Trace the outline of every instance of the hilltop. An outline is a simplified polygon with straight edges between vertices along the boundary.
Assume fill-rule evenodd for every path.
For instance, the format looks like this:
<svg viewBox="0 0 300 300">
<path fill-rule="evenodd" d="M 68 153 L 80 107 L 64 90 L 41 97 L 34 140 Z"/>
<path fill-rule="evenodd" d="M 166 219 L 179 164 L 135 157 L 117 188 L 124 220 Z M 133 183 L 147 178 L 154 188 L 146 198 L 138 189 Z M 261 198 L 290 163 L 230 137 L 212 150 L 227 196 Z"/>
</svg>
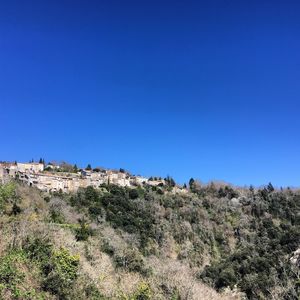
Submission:
<svg viewBox="0 0 300 300">
<path fill-rule="evenodd" d="M 16 178 L 0 185 L 0 298 L 5 299 L 125 299 L 135 300 L 150 299 L 258 299 L 299 299 L 299 258 L 297 250 L 300 243 L 300 191 L 287 189 L 275 190 L 271 184 L 261 189 L 248 189 L 236 188 L 226 185 L 202 185 L 192 179 L 185 193 L 174 191 L 174 181 L 168 180 L 162 185 L 143 184 L 134 186 L 123 186 L 104 182 L 96 188 L 92 186 L 80 187 L 75 191 L 69 192 L 57 191 L 45 192 Z"/>
<path fill-rule="evenodd" d="M 170 176 L 164 179 L 160 177 L 152 177 L 148 178 L 141 176 L 136 176 L 131 174 L 123 169 L 115 170 L 111 170 L 103 168 L 96 168 L 92 169 L 90 163 L 85 169 L 79 169 L 76 165 L 71 165 L 67 163 L 63 162 L 59 164 L 51 163 L 46 164 L 42 159 L 38 162 L 34 162 L 32 161 L 27 163 L 13 162 L 0 162 L 0 182 L 6 182 L 12 179 L 16 179 L 30 186 L 34 186 L 43 191 L 50 192 L 75 192 L 80 188 L 84 188 L 90 186 L 97 188 L 104 184 L 108 185 L 112 184 L 124 187 L 133 187 L 145 185 L 160 186 L 171 185 L 175 188 L 175 182 Z M 182 193 L 186 191 L 181 188 Z M 179 190 L 178 185 L 176 190 Z"/>
</svg>

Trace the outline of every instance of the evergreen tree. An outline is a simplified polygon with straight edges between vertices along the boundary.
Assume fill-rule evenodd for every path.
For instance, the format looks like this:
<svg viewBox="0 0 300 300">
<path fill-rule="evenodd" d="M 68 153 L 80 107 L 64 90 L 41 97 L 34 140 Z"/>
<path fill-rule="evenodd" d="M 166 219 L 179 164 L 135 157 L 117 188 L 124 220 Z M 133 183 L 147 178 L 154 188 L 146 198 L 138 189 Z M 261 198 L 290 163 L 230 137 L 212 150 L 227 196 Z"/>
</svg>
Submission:
<svg viewBox="0 0 300 300">
<path fill-rule="evenodd" d="M 189 181 L 189 187 L 191 191 L 193 191 L 195 186 L 194 187 L 195 183 L 195 181 L 192 177 Z"/>
<path fill-rule="evenodd" d="M 169 176 L 168 175 L 165 179 L 166 182 L 169 187 L 174 187 L 176 184 L 173 178 Z"/>
<path fill-rule="evenodd" d="M 273 192 L 275 190 L 271 182 L 270 181 L 267 187 L 267 189 L 269 192 Z"/>
<path fill-rule="evenodd" d="M 251 193 L 254 193 L 254 189 L 253 185 L 250 185 L 249 190 Z"/>
</svg>

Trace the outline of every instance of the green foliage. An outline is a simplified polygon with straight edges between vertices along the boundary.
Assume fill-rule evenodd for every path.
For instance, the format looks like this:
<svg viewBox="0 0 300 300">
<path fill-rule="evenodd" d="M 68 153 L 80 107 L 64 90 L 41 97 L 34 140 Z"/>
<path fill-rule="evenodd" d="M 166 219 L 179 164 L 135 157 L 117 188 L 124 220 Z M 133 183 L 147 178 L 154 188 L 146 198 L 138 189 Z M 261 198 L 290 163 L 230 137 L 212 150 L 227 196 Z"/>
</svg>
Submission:
<svg viewBox="0 0 300 300">
<path fill-rule="evenodd" d="M 174 187 L 176 184 L 175 180 L 171 177 L 169 176 L 168 175 L 165 179 L 165 181 L 167 185 L 167 186 L 172 187 Z"/>
<path fill-rule="evenodd" d="M 228 256 L 223 255 L 223 259 L 215 262 L 211 266 L 207 266 L 204 271 L 200 276 L 204 281 L 212 283 L 218 290 L 228 286 L 232 287 L 237 284 L 247 295 L 251 299 L 256 299 L 260 293 L 267 296 L 272 286 L 279 280 L 282 275 L 282 262 L 285 262 L 287 275 L 289 272 L 290 264 L 286 257 L 290 253 L 296 249 L 300 241 L 300 232 L 299 228 L 284 227 L 284 230 L 280 227 L 275 226 L 269 219 L 263 219 L 257 223 L 257 235 L 255 236 L 254 243 L 249 245 L 247 242 L 240 243 L 233 253 Z M 275 274 L 273 278 L 268 277 L 271 271 Z"/>
<path fill-rule="evenodd" d="M 23 250 L 19 249 L 14 249 L 9 251 L 8 251 L 6 255 L 0 258 L 0 299 L 7 299 L 8 295 L 10 295 L 9 299 L 24 300 L 38 300 L 47 299 L 43 296 L 46 296 L 43 291 L 37 290 L 28 285 L 26 281 L 33 274 L 29 274 L 32 270 L 33 266 L 34 267 L 26 256 L 26 254 Z"/>
<path fill-rule="evenodd" d="M 144 275 L 148 275 L 151 271 L 145 267 L 145 265 L 144 260 L 142 256 L 137 250 L 133 249 L 128 249 L 123 251 L 123 253 L 115 255 L 114 257 L 114 261 L 117 267 L 120 268 L 133 272 L 137 272 L 142 274 Z"/>
<path fill-rule="evenodd" d="M 5 255 L 6 256 L 0 258 L 0 283 L 6 287 L 13 288 L 24 279 L 24 273 L 18 268 L 18 264 L 19 264 L 25 261 L 25 257 L 23 252 L 21 251 L 12 251 Z"/>
<path fill-rule="evenodd" d="M 20 205 L 19 207 L 15 201 L 13 204 L 12 211 L 12 215 L 16 216 L 16 215 L 20 214 L 22 210 L 21 211 Z"/>
<path fill-rule="evenodd" d="M 106 220 L 110 222 L 114 227 L 122 229 L 130 233 L 136 233 L 140 235 L 141 243 L 154 235 L 153 227 L 154 219 L 149 203 L 145 203 L 139 202 L 136 197 L 144 194 L 135 189 L 129 189 L 114 185 L 109 185 L 107 186 L 103 186 L 108 192 L 104 193 L 91 187 L 78 191 L 77 194 L 72 196 L 71 203 L 81 209 L 87 209 L 92 218 L 97 218 L 97 216 L 102 216 L 102 210 L 106 216 Z"/>
<path fill-rule="evenodd" d="M 53 251 L 53 247 L 49 240 L 48 239 L 44 239 L 37 237 L 36 238 L 32 237 L 28 237 L 25 241 L 23 245 L 23 248 L 27 256 L 28 257 L 32 260 L 36 262 L 40 265 L 42 269 L 46 269 L 48 265 L 48 261 L 51 256 Z"/>
<path fill-rule="evenodd" d="M 100 203 L 97 203 L 93 204 L 88 208 L 89 214 L 90 214 L 92 218 L 102 217 L 102 207 Z"/>
<path fill-rule="evenodd" d="M 87 284 L 84 288 L 84 294 L 85 298 L 83 299 L 98 300 L 106 300 L 106 299 L 97 288 L 93 283 L 89 283 L 91 284 Z"/>
<path fill-rule="evenodd" d="M 223 188 L 222 186 L 219 190 L 218 193 L 218 197 L 226 197 L 230 199 L 237 197 L 238 197 L 238 193 L 231 187 L 227 185 Z"/>
<path fill-rule="evenodd" d="M 85 219 L 83 218 L 78 220 L 80 225 L 80 227 L 75 229 L 76 235 L 77 242 L 78 241 L 86 241 L 89 237 L 93 235 L 93 231 L 87 223 Z"/>
<path fill-rule="evenodd" d="M 59 299 L 67 299 L 69 294 L 71 293 L 72 287 L 78 275 L 79 261 L 79 255 L 71 255 L 67 249 L 61 248 L 57 250 L 53 246 L 47 239 L 35 238 L 28 238 L 23 246 L 24 251 L 27 257 L 39 266 L 43 280 L 42 288 L 47 291 L 55 295 L 59 296 Z"/>
<path fill-rule="evenodd" d="M 170 193 L 170 184 L 160 187 L 152 187 L 145 185 L 135 189 L 111 185 L 104 185 L 97 189 L 90 187 L 80 190 L 76 193 L 64 196 L 74 207 L 81 216 L 78 224 L 60 224 L 60 229 L 68 228 L 75 232 L 76 241 L 90 241 L 84 245 L 89 245 L 89 263 L 94 264 L 92 248 L 97 245 L 102 252 L 109 254 L 119 272 L 136 272 L 154 285 L 157 279 L 156 274 L 147 267 L 146 255 L 157 255 L 158 262 L 162 257 L 174 255 L 182 264 L 203 270 L 196 277 L 220 291 L 227 287 L 236 287 L 245 293 L 248 299 L 271 299 L 270 293 L 277 293 L 276 299 L 296 299 L 300 292 L 299 275 L 288 260 L 294 251 L 300 247 L 300 192 L 289 189 L 276 190 L 271 184 L 259 189 L 236 189 L 230 186 L 200 185 L 191 180 L 190 186 L 194 187 L 192 193 L 180 194 Z M 16 259 L 9 265 L 1 257 L 0 274 L 0 290 L 9 291 L 21 299 L 34 299 L 42 291 L 23 288 L 23 269 L 33 266 L 40 272 L 40 287 L 52 294 L 59 299 L 104 299 L 97 287 L 89 281 L 83 282 L 80 274 L 78 279 L 79 259 L 64 249 L 56 249 L 46 238 L 30 238 L 23 242 L 20 260 Z M 182 295 L 175 286 L 159 282 L 155 289 L 161 291 L 169 299 L 179 300 Z M 155 299 L 155 293 L 146 285 L 145 289 L 139 287 L 136 292 L 123 299 Z M 53 200 L 48 211 L 49 220 L 57 224 L 50 228 L 58 228 L 57 223 L 65 223 L 58 208 L 53 211 Z M 16 194 L 6 186 L 6 191 L 1 198 L 13 212 L 13 205 Z M 20 219 L 26 212 L 25 205 L 21 204 L 22 210 L 16 218 L 10 215 L 4 217 L 12 223 Z M 97 229 L 113 227 L 115 230 L 99 230 L 95 236 L 88 224 L 92 219 Z M 209 265 L 202 269 L 204 261 L 209 261 Z M 50 205 L 42 202 L 43 206 L 48 209 Z"/>
<path fill-rule="evenodd" d="M 16 187 L 14 183 L 12 182 L 5 184 L 0 184 L 0 212 L 4 209 L 5 205 L 9 202 L 9 200 L 15 201 L 16 197 Z"/>
<path fill-rule="evenodd" d="M 115 250 L 112 246 L 107 240 L 103 240 L 101 246 L 101 251 L 102 251 L 107 254 L 111 256 L 114 255 L 115 251 Z"/>
<path fill-rule="evenodd" d="M 78 168 L 76 164 L 74 164 L 73 168 L 73 172 L 76 173 L 78 172 Z"/>
<path fill-rule="evenodd" d="M 45 196 L 44 199 L 46 203 L 49 203 L 50 201 L 50 197 L 49 196 Z"/>
<path fill-rule="evenodd" d="M 49 212 L 49 220 L 51 223 L 64 224 L 66 222 L 65 218 L 63 214 L 59 209 L 55 208 L 51 208 Z"/>
<path fill-rule="evenodd" d="M 43 284 L 43 288 L 53 294 L 58 295 L 62 299 L 66 299 L 69 294 L 73 284 L 78 275 L 79 260 L 79 256 L 75 255 L 71 255 L 67 249 L 61 248 L 61 249 L 53 251 L 49 263 L 48 269 L 46 273 L 46 277 Z"/>
<path fill-rule="evenodd" d="M 195 182 L 196 181 L 192 178 L 190 178 L 189 183 L 190 190 L 193 191 Z"/>
<path fill-rule="evenodd" d="M 129 191 L 129 198 L 132 199 L 137 199 L 139 197 L 139 193 L 138 193 L 137 189 L 132 189 L 130 190 Z"/>
<path fill-rule="evenodd" d="M 211 258 L 211 265 L 206 267 L 199 277 L 219 290 L 224 288 L 237 286 L 245 292 L 250 300 L 262 297 L 266 297 L 278 281 L 282 280 L 282 261 L 287 269 L 289 264 L 287 258 L 300 244 L 299 214 L 300 202 L 300 195 L 291 191 L 277 191 L 270 186 L 256 191 L 252 188 L 248 198 L 239 199 L 239 191 L 229 186 L 218 188 L 212 183 L 206 186 L 195 185 L 195 181 L 190 179 L 190 187 L 194 187 L 192 196 L 185 196 L 166 194 L 158 188 L 155 189 L 144 187 L 142 192 L 137 190 L 111 185 L 102 187 L 108 192 L 100 192 L 91 188 L 77 193 L 75 204 L 85 203 L 88 207 L 88 211 L 93 218 L 99 216 L 103 217 L 115 227 L 137 235 L 140 239 L 140 249 L 143 254 L 153 253 L 149 245 L 161 246 L 167 235 L 172 236 L 176 243 L 178 251 L 178 258 L 183 261 L 187 261 L 191 266 L 201 266 L 203 259 L 203 252 L 207 251 Z M 147 273 L 144 263 L 143 257 L 138 250 L 126 251 L 120 254 L 108 243 L 102 243 L 102 250 L 113 256 L 116 266 L 132 272 Z M 234 248 L 229 247 L 228 235 L 237 240 Z M 157 209 L 164 210 L 165 214 L 163 219 L 156 216 Z M 236 198 L 235 204 L 238 200 L 238 206 L 233 206 L 230 199 Z M 271 269 L 274 274 L 272 278 L 267 277 Z M 256 289 L 249 289 L 250 283 L 254 285 Z M 272 217 L 278 219 L 279 223 L 274 223 Z M 291 275 L 290 280 L 297 280 Z"/>
<path fill-rule="evenodd" d="M 143 282 L 141 282 L 136 291 L 132 297 L 130 297 L 130 300 L 148 300 L 152 299 L 152 292 L 150 287 L 147 283 Z"/>
</svg>

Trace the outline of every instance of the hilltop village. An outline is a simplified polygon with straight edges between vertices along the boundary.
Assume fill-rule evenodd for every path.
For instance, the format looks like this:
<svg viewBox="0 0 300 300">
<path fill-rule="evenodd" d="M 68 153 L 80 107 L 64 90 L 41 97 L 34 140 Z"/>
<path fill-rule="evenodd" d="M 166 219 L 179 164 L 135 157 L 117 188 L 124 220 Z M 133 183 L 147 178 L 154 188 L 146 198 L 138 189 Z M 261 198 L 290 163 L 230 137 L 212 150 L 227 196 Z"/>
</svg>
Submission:
<svg viewBox="0 0 300 300">
<path fill-rule="evenodd" d="M 102 168 L 97 168 L 93 169 L 89 166 L 84 169 L 77 169 L 76 164 L 74 169 L 66 168 L 62 165 L 50 163 L 46 165 L 42 162 L 31 162 L 27 163 L 13 162 L 0 162 L 0 183 L 6 182 L 12 179 L 16 179 L 30 186 L 33 186 L 45 192 L 56 192 L 60 191 L 65 192 L 73 192 L 85 187 L 90 186 L 97 188 L 104 184 L 113 184 L 125 187 L 126 186 L 130 187 L 139 186 L 146 184 L 154 186 L 165 185 L 165 180 L 161 178 L 148 178 L 140 176 L 134 176 L 122 169 L 118 170 L 110 170 Z"/>
</svg>

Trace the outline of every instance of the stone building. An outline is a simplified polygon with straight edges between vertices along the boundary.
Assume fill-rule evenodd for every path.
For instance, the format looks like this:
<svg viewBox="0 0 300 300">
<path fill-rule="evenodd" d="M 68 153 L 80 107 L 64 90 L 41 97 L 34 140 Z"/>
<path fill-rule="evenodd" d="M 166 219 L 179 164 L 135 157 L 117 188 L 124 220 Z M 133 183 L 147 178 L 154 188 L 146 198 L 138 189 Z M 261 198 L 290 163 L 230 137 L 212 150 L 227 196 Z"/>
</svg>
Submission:
<svg viewBox="0 0 300 300">
<path fill-rule="evenodd" d="M 154 185 L 164 185 L 165 183 L 163 179 L 151 180 L 145 177 L 139 176 L 133 176 L 126 172 L 122 171 L 101 169 L 93 170 L 82 170 L 77 173 L 63 172 L 51 169 L 46 171 L 44 169 L 44 165 L 40 163 L 14 163 L 0 162 L 0 182 L 5 182 L 9 180 L 9 178 L 16 178 L 28 185 L 34 186 L 43 191 L 50 192 L 60 191 L 65 192 L 73 192 L 82 187 L 93 186 L 94 188 L 98 188 L 104 184 L 113 184 L 125 187 L 136 186 L 147 184 Z"/>
<path fill-rule="evenodd" d="M 36 163 L 32 162 L 34 163 L 17 163 L 17 168 L 19 172 L 32 172 L 36 173 L 41 172 L 44 170 L 44 164 L 40 163 Z"/>
</svg>

